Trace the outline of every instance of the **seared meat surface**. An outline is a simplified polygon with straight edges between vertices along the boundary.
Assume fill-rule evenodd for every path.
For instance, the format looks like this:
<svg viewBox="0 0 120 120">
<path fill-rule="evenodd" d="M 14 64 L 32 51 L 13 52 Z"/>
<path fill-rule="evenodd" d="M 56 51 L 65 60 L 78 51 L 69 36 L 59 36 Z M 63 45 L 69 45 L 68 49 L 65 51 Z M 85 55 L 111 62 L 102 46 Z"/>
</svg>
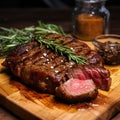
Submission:
<svg viewBox="0 0 120 120">
<path fill-rule="evenodd" d="M 105 90 L 109 90 L 111 82 L 109 71 L 105 69 L 102 65 L 102 59 L 95 51 L 91 50 L 89 46 L 84 43 L 69 36 L 66 37 L 62 35 L 54 34 L 49 34 L 45 36 L 48 37 L 53 40 L 58 41 L 62 41 L 62 44 L 69 47 L 75 52 L 79 55 L 85 56 L 87 58 L 89 65 L 85 65 L 85 66 L 81 65 L 77 65 L 74 61 L 68 61 L 66 57 L 65 56 L 61 56 L 53 51 L 50 51 L 52 50 L 46 48 L 44 44 L 41 48 L 39 44 L 36 40 L 32 40 L 28 43 L 23 44 L 17 47 L 8 55 L 6 59 L 3 63 L 3 65 L 10 69 L 15 76 L 20 77 L 22 81 L 26 84 L 38 89 L 39 91 L 56 95 L 57 92 L 62 98 L 64 85 L 69 83 L 65 83 L 70 80 L 73 84 L 74 79 L 81 80 L 81 81 L 88 80 L 90 85 L 87 85 L 93 87 L 89 90 L 90 89 L 84 91 L 87 91 L 85 93 L 79 92 L 82 90 L 78 89 L 79 94 L 74 96 L 72 100 L 70 98 L 70 101 L 76 102 L 77 101 L 81 101 L 80 99 L 86 98 L 84 99 L 89 100 L 96 98 L 97 94 L 97 88 L 99 88 Z M 82 86 L 82 82 L 80 82 L 79 86 Z M 65 100 L 66 98 L 68 102 L 69 101 L 69 97 L 68 96 L 68 100 L 65 96 Z M 87 94 L 92 93 L 91 96 Z"/>
</svg>

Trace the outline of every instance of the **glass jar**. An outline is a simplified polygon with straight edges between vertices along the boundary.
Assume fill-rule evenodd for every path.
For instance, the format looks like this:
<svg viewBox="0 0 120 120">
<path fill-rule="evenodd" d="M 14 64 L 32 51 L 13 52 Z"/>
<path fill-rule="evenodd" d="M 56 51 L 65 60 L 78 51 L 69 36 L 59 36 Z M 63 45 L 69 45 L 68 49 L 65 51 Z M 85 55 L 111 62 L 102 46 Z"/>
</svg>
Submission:
<svg viewBox="0 0 120 120">
<path fill-rule="evenodd" d="M 109 19 L 110 14 L 109 12 L 106 8 L 105 6 L 106 0 L 76 0 L 76 7 L 75 7 L 72 15 L 73 19 L 73 35 L 81 40 L 92 40 L 97 36 L 101 34 L 105 34 L 107 33 L 108 35 Z"/>
</svg>

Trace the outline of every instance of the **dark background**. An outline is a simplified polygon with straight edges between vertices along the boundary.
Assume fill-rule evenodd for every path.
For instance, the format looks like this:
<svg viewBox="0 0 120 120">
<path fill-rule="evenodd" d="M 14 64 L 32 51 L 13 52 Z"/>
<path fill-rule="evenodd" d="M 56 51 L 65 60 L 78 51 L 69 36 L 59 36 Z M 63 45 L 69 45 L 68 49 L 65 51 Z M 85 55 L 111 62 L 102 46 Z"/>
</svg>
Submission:
<svg viewBox="0 0 120 120">
<path fill-rule="evenodd" d="M 43 8 L 63 8 L 70 7 L 74 7 L 75 3 L 75 0 L 0 0 L 0 8 L 32 8 L 36 7 Z M 107 0 L 106 5 L 109 6 L 120 6 L 120 1 L 118 0 Z"/>
</svg>

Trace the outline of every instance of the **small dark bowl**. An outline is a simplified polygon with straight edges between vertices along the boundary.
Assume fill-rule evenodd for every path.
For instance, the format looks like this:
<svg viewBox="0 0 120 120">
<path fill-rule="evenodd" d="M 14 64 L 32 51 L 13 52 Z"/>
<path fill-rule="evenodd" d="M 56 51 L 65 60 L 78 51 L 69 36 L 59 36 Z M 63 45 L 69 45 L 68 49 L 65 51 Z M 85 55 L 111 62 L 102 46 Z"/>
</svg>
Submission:
<svg viewBox="0 0 120 120">
<path fill-rule="evenodd" d="M 95 50 L 103 57 L 104 63 L 104 64 L 109 65 L 120 65 L 120 35 L 112 34 L 108 34 L 104 35 L 101 35 L 96 37 L 93 41 L 94 47 L 95 45 Z"/>
</svg>

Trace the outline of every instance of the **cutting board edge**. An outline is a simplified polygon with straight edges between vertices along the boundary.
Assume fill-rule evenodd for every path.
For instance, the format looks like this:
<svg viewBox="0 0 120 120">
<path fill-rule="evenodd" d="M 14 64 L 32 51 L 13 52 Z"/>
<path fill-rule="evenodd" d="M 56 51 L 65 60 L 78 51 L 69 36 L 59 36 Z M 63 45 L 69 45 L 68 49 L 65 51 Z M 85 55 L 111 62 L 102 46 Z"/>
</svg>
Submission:
<svg viewBox="0 0 120 120">
<path fill-rule="evenodd" d="M 0 105 L 11 112 L 11 113 L 17 117 L 21 117 L 19 118 L 24 119 L 29 118 L 29 120 L 40 120 L 40 119 L 40 118 L 36 116 L 29 111 L 24 109 L 23 107 L 19 106 L 19 104 L 17 104 L 13 101 L 12 100 L 8 100 L 8 98 L 3 95 L 0 94 Z M 41 117 L 41 119 L 41 120 L 43 119 Z"/>
</svg>

